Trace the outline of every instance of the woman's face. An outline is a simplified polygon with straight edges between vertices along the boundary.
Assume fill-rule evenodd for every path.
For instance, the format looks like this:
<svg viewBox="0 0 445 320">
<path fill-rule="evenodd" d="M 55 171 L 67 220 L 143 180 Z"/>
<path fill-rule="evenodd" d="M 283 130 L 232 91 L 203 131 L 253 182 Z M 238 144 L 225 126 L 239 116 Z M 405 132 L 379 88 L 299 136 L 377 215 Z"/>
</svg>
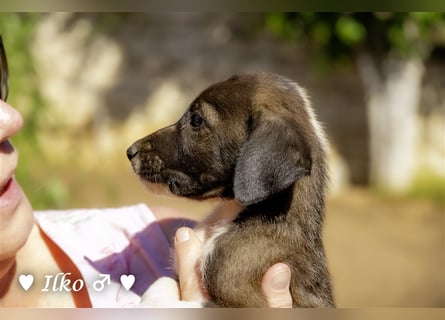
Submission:
<svg viewBox="0 0 445 320">
<path fill-rule="evenodd" d="M 14 257 L 18 250 L 23 246 L 27 239 L 33 224 L 32 210 L 30 205 L 20 186 L 15 179 L 14 174 L 17 167 L 18 159 L 18 154 L 8 139 L 21 129 L 23 122 L 22 116 L 14 109 L 6 103 L 0 100 L 0 263 Z"/>
</svg>

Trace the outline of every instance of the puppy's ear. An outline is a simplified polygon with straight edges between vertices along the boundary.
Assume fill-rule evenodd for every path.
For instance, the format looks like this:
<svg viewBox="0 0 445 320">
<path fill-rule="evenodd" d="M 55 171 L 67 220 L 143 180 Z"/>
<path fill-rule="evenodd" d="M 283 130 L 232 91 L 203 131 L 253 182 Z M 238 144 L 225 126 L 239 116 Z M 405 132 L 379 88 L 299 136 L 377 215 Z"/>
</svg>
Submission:
<svg viewBox="0 0 445 320">
<path fill-rule="evenodd" d="M 305 141 L 303 136 L 296 131 L 296 126 L 291 125 L 291 122 L 277 117 L 268 117 L 268 120 L 260 116 L 252 122 L 251 132 L 247 140 L 242 147 L 240 153 L 235 169 L 234 182 L 234 197 L 244 205 L 249 205 L 264 200 L 272 195 L 281 191 L 293 184 L 297 179 L 310 174 L 311 164 L 309 149 Z"/>
</svg>

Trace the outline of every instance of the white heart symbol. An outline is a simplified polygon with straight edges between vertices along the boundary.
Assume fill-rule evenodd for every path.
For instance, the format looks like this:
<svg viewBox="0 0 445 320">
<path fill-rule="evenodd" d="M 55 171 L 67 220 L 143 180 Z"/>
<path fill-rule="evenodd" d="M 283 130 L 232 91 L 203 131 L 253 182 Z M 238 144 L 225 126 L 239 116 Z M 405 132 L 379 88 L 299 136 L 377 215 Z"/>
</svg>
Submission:
<svg viewBox="0 0 445 320">
<path fill-rule="evenodd" d="M 22 287 L 25 291 L 29 291 L 27 290 L 32 286 L 34 279 L 33 275 L 27 274 L 29 275 L 25 275 L 23 274 L 19 276 L 19 282 Z"/>
<path fill-rule="evenodd" d="M 135 276 L 131 274 L 129 275 L 121 275 L 120 280 L 121 283 L 124 288 L 128 291 L 133 285 L 135 281 Z"/>
</svg>

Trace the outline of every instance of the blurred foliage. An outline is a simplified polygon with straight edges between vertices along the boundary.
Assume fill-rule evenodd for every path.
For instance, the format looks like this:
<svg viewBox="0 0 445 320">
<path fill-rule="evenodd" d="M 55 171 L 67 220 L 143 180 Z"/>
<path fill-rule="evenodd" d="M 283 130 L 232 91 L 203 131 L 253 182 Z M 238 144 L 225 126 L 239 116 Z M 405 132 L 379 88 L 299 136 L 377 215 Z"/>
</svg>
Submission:
<svg viewBox="0 0 445 320">
<path fill-rule="evenodd" d="M 438 45 L 445 46 L 445 13 L 439 12 L 408 12 L 404 13 L 382 12 L 334 13 L 326 12 L 324 13 L 272 13 L 266 14 L 265 23 L 266 28 L 276 35 L 291 40 L 305 41 L 313 52 L 319 67 L 326 69 L 332 66 L 336 67 L 349 65 L 358 51 L 365 50 L 378 58 L 388 54 L 396 55 L 403 58 L 412 55 L 418 55 L 425 59 L 429 54 L 433 46 Z"/>
<path fill-rule="evenodd" d="M 445 177 L 436 174 L 436 173 L 428 171 L 417 174 L 414 179 L 408 190 L 402 193 L 396 192 L 380 186 L 370 186 L 368 190 L 375 195 L 385 200 L 390 201 L 399 199 L 403 200 L 407 198 L 414 199 L 423 199 L 429 201 L 441 209 L 445 211 Z"/>
<path fill-rule="evenodd" d="M 409 191 L 408 192 L 408 196 L 418 198 L 424 198 L 432 200 L 438 205 L 445 210 L 445 177 L 441 177 L 431 172 L 427 171 L 417 175 Z"/>
<path fill-rule="evenodd" d="M 404 59 L 414 55 L 423 59 L 427 59 L 435 47 L 445 48 L 445 13 L 441 12 L 370 12 L 336 13 L 329 12 L 313 13 L 265 13 L 265 27 L 274 34 L 289 41 L 303 42 L 306 48 L 313 51 L 308 55 L 314 58 L 316 70 L 325 72 L 332 68 L 341 68 L 352 65 L 358 53 L 365 52 L 373 57 L 380 65 L 385 57 L 392 56 Z M 424 174 L 414 179 L 407 196 L 427 198 L 443 206 L 445 201 L 445 179 L 433 174 Z M 392 195 L 390 190 L 373 190 L 382 195 Z"/>
<path fill-rule="evenodd" d="M 38 117 L 45 111 L 45 104 L 39 91 L 37 77 L 33 65 L 32 51 L 31 47 L 35 28 L 42 14 L 30 13 L 0 13 L 0 28 L 7 55 L 9 70 L 9 92 L 8 103 L 19 111 L 23 116 L 25 121 L 22 131 L 11 139 L 20 153 L 19 167 L 16 172 L 16 176 L 35 209 L 50 208 L 60 208 L 67 200 L 67 190 L 57 177 L 53 176 L 42 151 L 39 146 L 37 134 L 41 128 L 42 124 Z"/>
</svg>

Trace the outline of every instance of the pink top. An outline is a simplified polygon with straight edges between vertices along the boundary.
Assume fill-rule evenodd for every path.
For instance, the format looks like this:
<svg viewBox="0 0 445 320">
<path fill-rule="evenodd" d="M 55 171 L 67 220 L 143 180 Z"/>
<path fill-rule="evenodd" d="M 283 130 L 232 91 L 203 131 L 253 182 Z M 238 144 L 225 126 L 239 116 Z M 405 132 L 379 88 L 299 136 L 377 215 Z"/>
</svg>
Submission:
<svg viewBox="0 0 445 320">
<path fill-rule="evenodd" d="M 93 307 L 126 307 L 136 305 L 141 301 L 141 296 L 150 285 L 159 278 L 164 276 L 174 278 L 171 267 L 171 250 L 169 246 L 169 242 L 149 208 L 143 204 L 133 206 L 105 209 L 81 209 L 61 211 L 35 211 L 35 218 L 42 231 L 64 251 L 78 268 L 84 279 L 90 298 Z M 126 277 L 133 274 L 136 279 L 128 292 L 122 285 L 120 279 L 123 274 L 127 281 L 131 283 L 132 277 Z M 107 277 L 100 274 L 109 274 L 111 282 L 103 281 Z M 101 290 L 98 280 L 104 283 L 103 290 Z"/>
</svg>

